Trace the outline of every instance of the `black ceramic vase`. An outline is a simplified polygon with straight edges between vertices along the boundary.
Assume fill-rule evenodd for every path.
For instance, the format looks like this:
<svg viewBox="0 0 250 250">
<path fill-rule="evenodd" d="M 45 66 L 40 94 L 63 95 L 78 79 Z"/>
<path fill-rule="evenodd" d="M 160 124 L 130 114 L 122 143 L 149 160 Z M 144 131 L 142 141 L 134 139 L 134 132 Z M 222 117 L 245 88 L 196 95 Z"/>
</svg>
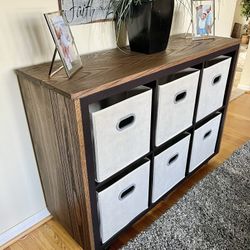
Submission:
<svg viewBox="0 0 250 250">
<path fill-rule="evenodd" d="M 132 5 L 130 14 L 127 20 L 127 25 L 130 47 L 132 51 L 140 52 L 148 54 L 159 52 L 165 50 L 167 46 L 169 38 L 172 22 L 174 7 L 174 0 L 156 0 L 148 1 L 144 0 L 141 4 L 136 5 L 134 4 Z"/>
</svg>

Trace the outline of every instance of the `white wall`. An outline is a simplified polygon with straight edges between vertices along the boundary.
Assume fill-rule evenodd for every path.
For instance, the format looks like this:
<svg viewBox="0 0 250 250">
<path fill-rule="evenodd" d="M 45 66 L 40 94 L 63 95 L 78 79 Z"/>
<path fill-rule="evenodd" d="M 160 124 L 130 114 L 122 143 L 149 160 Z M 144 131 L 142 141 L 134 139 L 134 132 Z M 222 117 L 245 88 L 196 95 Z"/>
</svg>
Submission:
<svg viewBox="0 0 250 250">
<path fill-rule="evenodd" d="M 240 88 L 244 90 L 250 90 L 250 70 L 249 72 L 250 66 L 250 46 L 248 46 L 247 56 L 246 57 L 244 66 L 242 72 L 239 85 L 238 84 L 238 88 Z M 241 0 L 237 0 L 236 8 L 234 18 L 234 22 L 237 22 L 242 24 L 243 27 L 243 25 L 248 23 L 245 17 L 241 16 L 241 8 L 240 4 Z M 243 29 L 242 30 L 243 32 Z"/>
<path fill-rule="evenodd" d="M 245 24 L 247 23 L 246 18 L 241 15 L 241 6 L 240 4 L 241 0 L 237 0 L 236 5 L 234 18 L 234 22 L 236 22 L 244 25 Z"/>
<path fill-rule="evenodd" d="M 15 5 L 10 1 L 1 1 L 0 30 L 1 30 L 0 49 L 1 60 L 0 63 L 0 203 L 0 233 L 1 233 L 21 222 L 45 208 L 45 205 L 36 166 L 22 104 L 14 69 L 23 66 L 44 61 L 48 58 L 51 49 L 44 38 L 44 29 L 41 25 L 42 19 L 40 12 L 43 10 L 49 10 L 48 6 L 55 8 L 55 4 L 51 6 L 50 1 L 42 1 L 40 6 L 34 1 L 26 1 L 25 5 L 23 1 L 15 1 Z"/>
<path fill-rule="evenodd" d="M 233 21 L 234 17 L 237 0 L 217 0 L 216 3 L 216 35 L 219 36 L 230 37 L 231 35 L 232 27 L 234 23 Z M 220 1 L 220 5 L 219 3 Z"/>
<path fill-rule="evenodd" d="M 22 103 L 14 69 L 51 60 L 54 46 L 42 14 L 45 12 L 49 12 L 57 10 L 57 0 L 23 0 L 21 1 L 1 1 L 0 29 L 1 33 L 0 46 L 0 53 L 1 57 L 0 66 L 0 175 L 0 234 L 23 221 L 33 215 L 44 209 L 45 205 L 29 134 Z M 81 26 L 76 26 L 72 28 L 80 54 L 115 47 L 115 41 L 112 23 L 106 23 Z M 217 35 L 230 36 L 234 4 L 234 0 L 222 0 L 223 4 L 222 15 L 217 26 Z M 186 32 L 190 18 L 187 13 L 183 13 L 176 9 L 172 33 Z"/>
<path fill-rule="evenodd" d="M 238 87 L 244 90 L 250 91 L 250 69 L 249 71 L 250 67 L 250 46 L 248 46 L 248 49 L 246 58 L 242 73 L 239 86 Z"/>
</svg>

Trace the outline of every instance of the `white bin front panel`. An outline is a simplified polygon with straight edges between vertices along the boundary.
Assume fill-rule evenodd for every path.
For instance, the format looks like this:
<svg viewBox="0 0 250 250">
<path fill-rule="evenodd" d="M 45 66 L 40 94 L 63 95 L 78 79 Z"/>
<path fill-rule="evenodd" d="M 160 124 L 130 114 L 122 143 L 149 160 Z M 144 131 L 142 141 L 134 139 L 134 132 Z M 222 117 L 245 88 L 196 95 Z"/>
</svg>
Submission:
<svg viewBox="0 0 250 250">
<path fill-rule="evenodd" d="M 97 194 L 98 198 L 98 202 L 100 222 L 100 230 L 102 242 L 104 243 L 142 212 L 148 208 L 149 181 L 149 174 L 150 162 L 147 162 L 126 176 L 103 191 Z M 134 188 L 132 192 L 128 194 L 125 198 L 121 199 L 120 197 L 123 192 L 128 188 L 134 186 Z"/>
<path fill-rule="evenodd" d="M 221 118 L 221 114 L 220 114 L 195 131 L 192 150 L 189 172 L 191 172 L 195 169 L 215 152 L 215 147 L 216 145 Z M 209 135 L 206 137 L 204 136 Z"/>
<path fill-rule="evenodd" d="M 116 104 L 102 110 L 92 113 L 93 134 L 95 148 L 96 168 L 97 180 L 99 183 L 117 172 L 149 152 L 150 148 L 150 137 L 151 117 L 152 89 L 145 92 L 129 98 Z M 132 115 L 134 116 L 134 122 L 124 129 L 120 130 L 116 127 L 121 120 Z"/>
<path fill-rule="evenodd" d="M 229 58 L 225 60 L 204 69 L 201 88 L 199 103 L 198 107 L 197 118 L 196 120 L 198 121 L 205 117 L 222 106 L 223 106 L 224 97 L 226 88 L 229 70 L 231 62 L 231 58 Z M 215 85 L 213 80 L 217 77 L 221 78 L 220 79 Z"/>
<path fill-rule="evenodd" d="M 153 186 L 152 201 L 155 202 L 160 198 L 178 183 L 185 177 L 186 166 L 187 162 L 187 158 L 190 140 L 190 135 L 180 141 L 161 153 L 155 157 L 154 163 L 153 180 Z M 169 164 L 169 161 L 174 157 L 178 156 L 173 162 Z"/>
<path fill-rule="evenodd" d="M 186 129 L 192 125 L 193 116 L 195 104 L 197 90 L 200 71 L 195 72 L 166 84 L 159 86 L 159 97 L 157 122 L 156 131 L 156 146 L 160 145 Z M 175 99 L 178 94 L 184 92 L 182 91 L 186 91 L 186 97 L 179 102 L 175 102 Z"/>
</svg>

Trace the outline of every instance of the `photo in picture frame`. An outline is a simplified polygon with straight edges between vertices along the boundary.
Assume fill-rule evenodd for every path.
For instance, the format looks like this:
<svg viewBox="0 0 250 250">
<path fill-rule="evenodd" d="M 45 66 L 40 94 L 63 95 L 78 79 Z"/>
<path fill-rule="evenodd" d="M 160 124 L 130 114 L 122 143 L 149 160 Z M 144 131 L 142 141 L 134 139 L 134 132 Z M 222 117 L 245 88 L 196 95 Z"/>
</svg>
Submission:
<svg viewBox="0 0 250 250">
<path fill-rule="evenodd" d="M 75 43 L 74 40 L 72 33 L 68 24 L 64 16 L 63 11 L 58 11 L 56 12 L 48 13 L 44 14 L 46 20 L 57 50 L 59 54 L 68 77 L 69 78 L 75 73 L 82 67 L 82 62 Z"/>
<path fill-rule="evenodd" d="M 192 36 L 194 40 L 205 39 L 209 39 L 214 38 L 215 34 L 215 1 L 213 0 L 191 0 L 192 12 Z"/>
</svg>

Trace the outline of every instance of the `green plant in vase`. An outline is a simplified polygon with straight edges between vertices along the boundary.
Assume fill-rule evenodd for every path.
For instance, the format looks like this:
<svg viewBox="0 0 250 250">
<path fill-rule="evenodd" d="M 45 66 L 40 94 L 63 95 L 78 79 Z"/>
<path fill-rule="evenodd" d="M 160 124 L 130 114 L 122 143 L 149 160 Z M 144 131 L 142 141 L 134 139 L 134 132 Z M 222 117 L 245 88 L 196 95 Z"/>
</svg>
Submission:
<svg viewBox="0 0 250 250">
<path fill-rule="evenodd" d="M 139 5 L 140 7 L 143 3 L 147 2 L 151 2 L 154 0 L 110 0 L 110 7 L 115 14 L 116 28 L 118 32 L 121 28 L 122 22 L 123 22 L 129 17 L 133 7 Z"/>
<path fill-rule="evenodd" d="M 125 22 L 127 27 L 130 46 L 131 50 L 144 53 L 149 54 L 162 51 L 166 49 L 168 43 L 170 31 L 172 23 L 173 14 L 174 6 L 174 0 L 110 0 L 110 8 L 114 11 L 115 15 L 116 29 L 117 34 L 119 35 L 123 22 Z"/>
</svg>

